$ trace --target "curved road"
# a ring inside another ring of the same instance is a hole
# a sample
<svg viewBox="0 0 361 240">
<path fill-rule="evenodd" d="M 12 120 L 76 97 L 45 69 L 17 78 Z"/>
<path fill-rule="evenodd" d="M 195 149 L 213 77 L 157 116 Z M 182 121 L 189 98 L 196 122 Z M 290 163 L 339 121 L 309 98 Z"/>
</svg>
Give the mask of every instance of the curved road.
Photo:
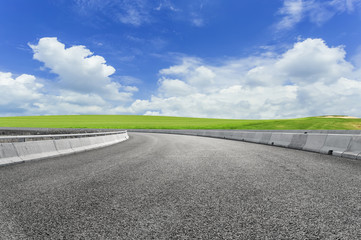
<svg viewBox="0 0 361 240">
<path fill-rule="evenodd" d="M 235 141 L 190 136 L 143 133 L 130 133 L 130 140 L 107 148 L 62 157 L 30 162 L 10 166 L 0 167 L 0 239 L 6 239 L 361 239 L 361 162 L 313 153 Z"/>
</svg>

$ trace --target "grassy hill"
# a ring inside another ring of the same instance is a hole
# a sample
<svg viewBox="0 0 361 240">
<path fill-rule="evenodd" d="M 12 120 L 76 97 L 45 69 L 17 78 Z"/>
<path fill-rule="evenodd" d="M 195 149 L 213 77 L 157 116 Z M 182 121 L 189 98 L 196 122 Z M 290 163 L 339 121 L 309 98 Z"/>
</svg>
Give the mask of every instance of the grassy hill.
<svg viewBox="0 0 361 240">
<path fill-rule="evenodd" d="M 334 116 L 312 117 L 292 119 L 272 120 L 244 120 L 222 119 L 198 118 L 174 117 L 150 116 L 126 115 L 60 115 L 58 116 L 37 116 L 15 117 L 0 117 L 0 127 L 25 127 L 48 128 L 97 128 L 120 129 L 257 129 L 284 130 L 298 129 L 352 130 L 361 130 L 361 118 L 346 118 L 343 116 Z"/>
</svg>

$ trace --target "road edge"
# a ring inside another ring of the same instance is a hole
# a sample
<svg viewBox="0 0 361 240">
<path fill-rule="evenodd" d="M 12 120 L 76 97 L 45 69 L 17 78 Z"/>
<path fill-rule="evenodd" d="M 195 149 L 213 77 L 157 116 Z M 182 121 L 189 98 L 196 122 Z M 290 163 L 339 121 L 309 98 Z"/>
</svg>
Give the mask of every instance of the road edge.
<svg viewBox="0 0 361 240">
<path fill-rule="evenodd" d="M 33 160 L 38 160 L 66 155 L 101 148 L 122 142 L 129 139 L 127 131 L 120 131 L 116 133 L 112 132 L 108 134 L 104 132 L 96 134 L 90 134 L 94 136 L 89 136 L 89 134 L 77 134 L 51 135 L 29 136 L 13 136 L 7 138 L 12 141 L 0 143 L 0 166 L 15 164 Z M 26 139 L 31 139 L 31 141 L 26 141 Z M 49 140 L 42 140 L 47 138 Z M 40 138 L 41 140 L 35 140 Z"/>
<path fill-rule="evenodd" d="M 252 130 L 245 131 L 239 130 L 182 130 L 160 129 L 128 129 L 129 132 L 144 132 L 157 133 L 176 134 L 209 137 L 241 141 L 287 148 L 312 152 L 337 156 L 347 158 L 361 160 L 361 134 L 354 131 L 342 131 L 342 132 L 322 130 L 302 130 L 280 131 L 262 130 L 258 131 Z"/>
</svg>

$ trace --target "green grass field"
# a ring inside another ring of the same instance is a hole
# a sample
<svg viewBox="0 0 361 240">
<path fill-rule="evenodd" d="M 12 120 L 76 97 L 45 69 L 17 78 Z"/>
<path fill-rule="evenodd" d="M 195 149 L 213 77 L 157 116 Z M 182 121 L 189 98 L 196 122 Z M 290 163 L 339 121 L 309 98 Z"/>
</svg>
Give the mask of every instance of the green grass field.
<svg viewBox="0 0 361 240">
<path fill-rule="evenodd" d="M 361 119 L 353 119 L 336 117 L 332 118 L 316 117 L 312 117 L 293 119 L 271 120 L 243 120 L 221 119 L 197 118 L 173 117 L 149 116 L 127 115 L 65 115 L 63 116 L 37 116 L 15 117 L 0 117 L 0 127 L 24 127 L 47 128 L 94 128 L 117 129 L 255 129 L 284 130 L 298 129 L 329 130 L 361 130 Z"/>
</svg>

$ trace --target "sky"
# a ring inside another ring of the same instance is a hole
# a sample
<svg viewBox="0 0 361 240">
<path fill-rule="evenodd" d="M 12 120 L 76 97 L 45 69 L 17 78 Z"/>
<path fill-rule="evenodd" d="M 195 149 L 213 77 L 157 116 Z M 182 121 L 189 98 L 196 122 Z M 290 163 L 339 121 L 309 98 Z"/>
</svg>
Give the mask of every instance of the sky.
<svg viewBox="0 0 361 240">
<path fill-rule="evenodd" d="M 125 114 L 245 119 L 277 119 L 327 115 L 345 115 L 361 117 L 361 0 L 107 0 L 0 0 L 0 116 L 107 114 Z"/>
</svg>

